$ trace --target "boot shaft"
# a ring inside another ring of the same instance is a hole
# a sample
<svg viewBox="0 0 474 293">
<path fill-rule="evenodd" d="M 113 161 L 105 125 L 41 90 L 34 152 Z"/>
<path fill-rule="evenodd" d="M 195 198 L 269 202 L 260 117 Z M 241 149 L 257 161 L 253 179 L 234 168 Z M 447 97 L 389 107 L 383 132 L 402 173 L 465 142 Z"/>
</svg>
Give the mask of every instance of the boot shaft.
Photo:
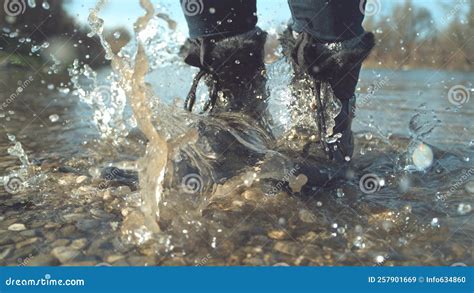
<svg viewBox="0 0 474 293">
<path fill-rule="evenodd" d="M 268 93 L 266 87 L 266 77 L 264 59 L 264 47 L 267 34 L 262 29 L 257 28 L 246 33 L 235 36 L 218 39 L 212 37 L 193 39 L 188 39 L 181 52 L 185 62 L 190 65 L 200 69 L 199 79 L 203 77 L 210 91 L 210 102 L 205 109 L 214 112 L 241 112 L 246 113 L 253 117 L 259 116 L 266 108 Z"/>
</svg>

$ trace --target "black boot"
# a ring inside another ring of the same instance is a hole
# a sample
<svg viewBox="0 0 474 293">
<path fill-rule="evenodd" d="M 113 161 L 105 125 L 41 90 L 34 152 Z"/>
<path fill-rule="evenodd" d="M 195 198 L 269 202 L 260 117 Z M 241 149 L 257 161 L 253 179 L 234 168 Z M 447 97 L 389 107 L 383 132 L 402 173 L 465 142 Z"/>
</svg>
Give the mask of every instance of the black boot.
<svg viewBox="0 0 474 293">
<path fill-rule="evenodd" d="M 291 88 L 296 100 L 293 108 L 296 113 L 295 116 L 306 117 L 303 112 L 311 112 L 315 119 L 311 122 L 305 121 L 297 122 L 289 136 L 289 140 L 296 140 L 304 145 L 306 150 L 313 142 L 319 142 L 329 158 L 341 162 L 349 161 L 352 156 L 354 148 L 354 141 L 351 126 L 355 108 L 355 90 L 361 65 L 368 55 L 375 44 L 373 33 L 365 33 L 355 38 L 340 42 L 329 43 L 317 40 L 307 33 L 294 34 L 291 30 L 286 30 L 282 39 L 284 53 L 291 61 L 295 73 Z M 318 133 L 313 133 L 316 128 Z"/>
<path fill-rule="evenodd" d="M 267 101 L 268 95 L 266 87 L 266 77 L 264 61 L 264 47 L 267 34 L 258 27 L 253 30 L 236 36 L 221 38 L 208 37 L 193 39 L 188 39 L 181 52 L 185 62 L 191 66 L 198 67 L 200 71 L 195 78 L 191 89 L 185 102 L 185 109 L 192 111 L 196 98 L 196 90 L 200 79 L 204 77 L 209 90 L 209 98 L 204 107 L 203 111 L 208 111 L 212 114 L 217 114 L 223 112 L 237 112 L 245 114 L 259 122 L 264 128 L 268 127 Z"/>
</svg>

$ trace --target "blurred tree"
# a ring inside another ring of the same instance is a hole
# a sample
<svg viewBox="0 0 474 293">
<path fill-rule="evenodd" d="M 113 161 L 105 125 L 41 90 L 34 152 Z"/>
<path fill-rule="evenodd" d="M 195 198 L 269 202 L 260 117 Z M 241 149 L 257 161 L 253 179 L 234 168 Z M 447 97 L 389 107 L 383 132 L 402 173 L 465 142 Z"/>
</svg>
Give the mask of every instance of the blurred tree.
<svg viewBox="0 0 474 293">
<path fill-rule="evenodd" d="M 474 0 L 469 0 L 468 6 L 464 0 L 458 0 L 454 6 L 446 7 L 446 12 L 443 21 L 444 25 L 437 27 L 430 12 L 427 8 L 414 5 L 411 0 L 395 5 L 390 15 L 386 15 L 376 19 L 368 18 L 365 23 L 367 30 L 375 31 L 377 36 L 377 45 L 367 62 L 367 66 L 378 67 L 387 67 L 399 69 L 421 67 L 432 67 L 442 69 L 472 70 L 474 66 L 474 41 L 472 37 L 474 33 Z M 469 11 L 466 11 L 465 7 L 469 7 Z"/>
<path fill-rule="evenodd" d="M 43 1 L 36 0 L 36 6 L 33 8 L 26 5 L 23 13 L 16 16 L 12 16 L 7 9 L 0 9 L 0 27 L 2 30 L 2 37 L 0 37 L 0 47 L 3 52 L 32 56 L 39 56 L 46 60 L 53 62 L 61 61 L 63 67 L 70 64 L 74 59 L 78 59 L 82 62 L 91 66 L 96 67 L 109 63 L 104 59 L 105 55 L 102 47 L 97 37 L 91 38 L 87 36 L 88 28 L 77 25 L 72 17 L 65 12 L 64 5 L 71 0 L 60 0 L 48 1 L 49 7 L 42 6 Z M 128 32 L 121 30 L 121 46 L 130 39 Z M 27 1 L 19 2 L 24 4 Z"/>
</svg>

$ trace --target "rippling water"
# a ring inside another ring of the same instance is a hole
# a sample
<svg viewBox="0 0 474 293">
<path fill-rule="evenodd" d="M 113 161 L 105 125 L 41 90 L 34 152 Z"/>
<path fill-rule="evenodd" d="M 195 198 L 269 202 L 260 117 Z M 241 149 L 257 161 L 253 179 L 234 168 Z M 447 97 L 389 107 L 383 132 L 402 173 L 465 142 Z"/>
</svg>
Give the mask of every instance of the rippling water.
<svg viewBox="0 0 474 293">
<path fill-rule="evenodd" d="M 137 129 L 124 93 L 114 87 L 110 70 L 99 72 L 85 95 L 57 89 L 47 89 L 47 84 L 59 82 L 48 77 L 44 85 L 38 75 L 16 68 L 2 69 L 0 76 L 5 85 L 0 94 L 7 97 L 17 90 L 18 80 L 34 79 L 0 114 L 0 158 L 5 184 L 12 178 L 18 178 L 23 184 L 0 191 L 0 264 L 9 265 L 374 265 L 473 265 L 473 224 L 471 207 L 474 203 L 473 159 L 474 149 L 474 131 L 470 125 L 474 109 L 472 100 L 456 106 L 448 98 L 448 91 L 457 84 L 472 88 L 473 74 L 427 70 L 399 71 L 365 69 L 361 76 L 355 128 L 357 134 L 355 155 L 343 176 L 328 181 L 318 172 L 337 171 L 338 167 L 323 160 L 302 160 L 299 154 L 273 149 L 259 132 L 246 133 L 245 123 L 237 119 L 235 124 L 196 116 L 168 115 L 162 111 L 173 111 L 174 103 L 180 107 L 191 80 L 193 71 L 179 63 L 171 53 L 161 47 L 156 51 L 147 51 L 151 71 L 145 79 L 161 102 L 152 110 L 162 125 L 155 125 L 160 133 L 179 144 L 174 132 L 187 134 L 185 125 L 205 125 L 221 134 L 218 140 L 189 137 L 197 147 L 189 147 L 170 156 L 176 167 L 165 180 L 166 189 L 160 202 L 159 231 L 151 231 L 141 212 L 144 204 L 143 190 L 136 181 L 136 172 L 144 167 L 136 162 L 144 156 L 149 139 Z M 286 85 L 290 78 L 289 66 L 282 60 L 268 65 L 271 110 L 275 118 L 274 134 L 283 133 L 288 122 Z M 189 159 L 204 168 L 179 167 Z M 158 47 L 142 34 L 148 49 Z M 250 159 L 242 160 L 241 153 L 250 149 Z M 182 126 L 172 125 L 173 121 L 184 121 Z M 236 144 L 221 146 L 228 139 Z M 86 75 L 96 74 L 86 70 Z"/>
</svg>

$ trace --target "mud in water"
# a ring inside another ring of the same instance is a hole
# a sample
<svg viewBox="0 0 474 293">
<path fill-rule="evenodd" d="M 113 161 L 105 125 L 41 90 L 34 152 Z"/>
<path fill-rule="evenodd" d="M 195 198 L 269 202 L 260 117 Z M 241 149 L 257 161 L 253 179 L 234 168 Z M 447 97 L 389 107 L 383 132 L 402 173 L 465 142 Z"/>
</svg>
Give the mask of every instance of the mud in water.
<svg viewBox="0 0 474 293">
<path fill-rule="evenodd" d="M 175 55 L 179 36 L 147 1 L 143 1 L 147 14 L 136 23 L 137 41 L 117 55 L 108 52 L 114 69 L 96 72 L 77 63 L 70 68 L 73 84 L 70 91 L 46 86 L 39 80 L 33 80 L 1 115 L 0 144 L 4 189 L 0 194 L 0 265 L 382 265 L 473 265 L 473 224 L 474 186 L 473 175 L 474 133 L 468 122 L 474 113 L 473 101 L 454 107 L 447 98 L 447 92 L 453 84 L 468 84 L 473 74 L 422 71 L 402 72 L 364 70 L 361 77 L 355 129 L 357 133 L 355 157 L 345 166 L 337 166 L 318 157 L 308 157 L 284 147 L 281 140 L 291 123 L 288 86 L 291 75 L 288 64 L 280 59 L 267 66 L 275 140 L 237 114 L 212 117 L 186 114 L 180 108 L 193 72 L 178 61 Z M 17 80 L 26 80 L 31 73 L 17 69 L 0 72 L 1 79 L 14 86 L 1 90 L 7 96 L 16 91 Z M 94 33 L 101 34 L 100 2 L 90 18 Z M 168 50 L 153 50 L 167 43 Z M 179 79 L 169 79 L 177 71 Z M 50 78 L 47 83 L 60 83 Z"/>
</svg>

